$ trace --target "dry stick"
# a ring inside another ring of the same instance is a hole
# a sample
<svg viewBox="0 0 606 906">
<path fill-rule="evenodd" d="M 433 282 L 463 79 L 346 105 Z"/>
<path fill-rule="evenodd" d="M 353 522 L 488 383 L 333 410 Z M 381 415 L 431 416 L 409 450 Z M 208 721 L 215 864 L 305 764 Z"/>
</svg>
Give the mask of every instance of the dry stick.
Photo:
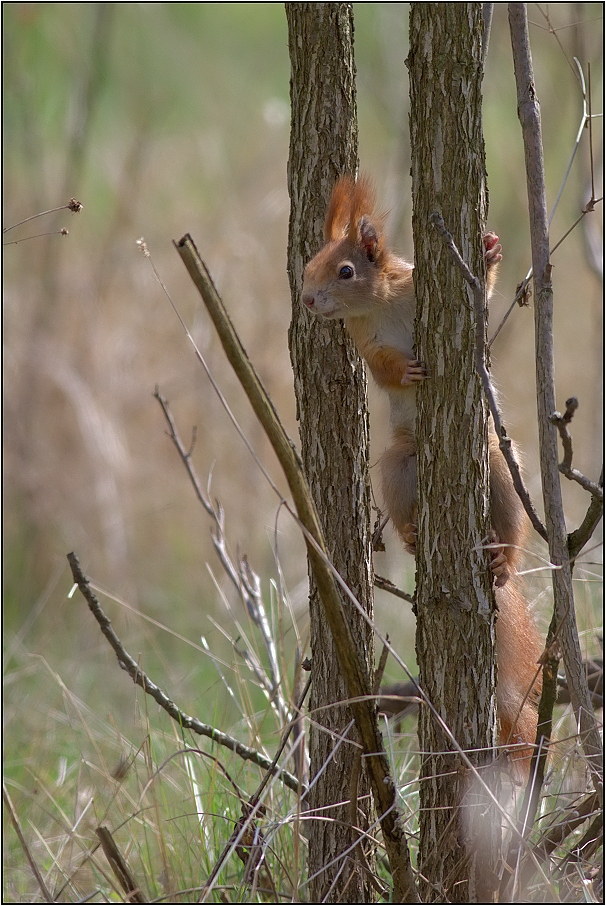
<svg viewBox="0 0 606 906">
<path fill-rule="evenodd" d="M 99 826 L 96 831 L 101 846 L 110 866 L 124 891 L 127 901 L 136 904 L 144 904 L 147 902 L 142 895 L 140 885 L 137 884 L 127 864 L 115 843 L 109 829 L 103 826 Z"/>
<path fill-rule="evenodd" d="M 204 736 L 233 751 L 245 760 L 250 760 L 264 770 L 271 770 L 292 790 L 297 793 L 300 787 L 298 779 L 284 769 L 272 766 L 272 761 L 254 749 L 246 746 L 234 738 L 182 712 L 172 700 L 157 686 L 151 681 L 133 658 L 127 652 L 111 626 L 111 622 L 102 609 L 98 600 L 92 591 L 88 580 L 82 571 L 78 558 L 73 552 L 67 555 L 74 580 L 87 602 L 92 613 L 117 656 L 120 666 L 127 671 L 135 683 L 154 699 L 182 728 L 191 730 L 199 735 Z"/>
<path fill-rule="evenodd" d="M 33 857 L 23 834 L 20 823 L 9 794 L 5 784 L 3 782 L 3 799 L 9 815 L 12 824 L 34 875 L 46 902 L 51 903 L 56 902 L 46 886 L 39 869 Z"/>
<path fill-rule="evenodd" d="M 540 116 L 533 75 L 528 29 L 526 4 L 512 3 L 508 7 L 517 91 L 517 102 L 524 143 L 534 282 L 535 318 L 535 355 L 541 476 L 550 556 L 551 562 L 562 567 L 553 571 L 554 609 L 557 619 L 563 623 L 561 637 L 563 657 L 570 690 L 573 709 L 579 725 L 580 736 L 596 788 L 602 789 L 602 745 L 584 673 L 575 616 L 572 581 L 558 467 L 557 433 L 549 419 L 556 410 L 555 397 L 553 339 L 553 295 L 549 257 L 549 240 Z"/>
<path fill-rule="evenodd" d="M 327 557 L 325 544 L 316 511 L 308 489 L 299 455 L 284 430 L 272 404 L 236 334 L 210 276 L 190 236 L 186 235 L 175 245 L 209 312 L 228 358 L 244 390 L 274 449 L 289 485 L 300 521 L 310 537 L 305 534 L 308 554 L 333 637 L 340 669 L 346 683 L 355 720 L 364 748 L 376 806 L 379 815 L 394 886 L 394 899 L 401 902 L 418 902 L 407 843 L 396 803 L 396 790 L 380 733 L 368 675 L 361 664 L 335 581 L 326 563 Z"/>
<path fill-rule="evenodd" d="M 390 593 L 399 598 L 413 604 L 415 603 L 414 595 L 407 593 L 400 589 L 390 580 L 375 574 L 374 579 L 374 583 L 375 587 Z"/>
</svg>

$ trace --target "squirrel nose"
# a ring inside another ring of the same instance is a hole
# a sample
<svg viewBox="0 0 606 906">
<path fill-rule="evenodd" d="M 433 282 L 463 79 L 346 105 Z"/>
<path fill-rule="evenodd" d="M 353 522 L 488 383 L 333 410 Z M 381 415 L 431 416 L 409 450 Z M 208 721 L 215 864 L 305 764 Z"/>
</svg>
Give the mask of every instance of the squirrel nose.
<svg viewBox="0 0 606 906">
<path fill-rule="evenodd" d="M 307 307 L 311 309 L 313 308 L 315 304 L 315 300 L 313 296 L 307 294 L 302 297 L 303 304 Z"/>
</svg>

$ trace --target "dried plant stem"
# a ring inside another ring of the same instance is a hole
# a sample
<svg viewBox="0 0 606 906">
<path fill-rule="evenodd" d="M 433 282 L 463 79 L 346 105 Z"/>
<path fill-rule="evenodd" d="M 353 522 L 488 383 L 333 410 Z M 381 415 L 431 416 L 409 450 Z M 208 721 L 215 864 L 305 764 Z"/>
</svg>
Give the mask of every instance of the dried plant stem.
<svg viewBox="0 0 606 906">
<path fill-rule="evenodd" d="M 74 580 L 89 606 L 102 631 L 116 654 L 121 667 L 127 671 L 133 680 L 138 685 L 158 703 L 175 721 L 180 727 L 191 730 L 199 735 L 204 736 L 233 751 L 243 759 L 251 761 L 266 771 L 271 769 L 293 792 L 299 792 L 300 786 L 299 780 L 287 771 L 276 766 L 272 767 L 272 761 L 256 750 L 244 745 L 236 739 L 186 714 L 157 686 L 153 683 L 126 650 L 111 626 L 111 622 L 102 609 L 98 600 L 90 587 L 89 581 L 82 571 L 79 561 L 74 552 L 67 555 Z"/>
<path fill-rule="evenodd" d="M 572 578 L 558 467 L 557 432 L 550 418 L 556 410 L 554 372 L 553 331 L 553 294 L 549 256 L 549 236 L 544 173 L 540 113 L 535 88 L 529 39 L 526 4 L 510 3 L 509 16 L 517 92 L 518 115 L 520 120 L 524 145 L 534 281 L 535 341 L 535 355 L 541 476 L 550 561 L 561 568 L 552 571 L 554 610 L 558 623 L 562 624 L 560 639 L 573 710 L 578 723 L 581 740 L 597 790 L 602 788 L 602 746 L 583 667 L 575 614 Z"/>
<path fill-rule="evenodd" d="M 261 587 L 259 577 L 253 570 L 245 557 L 241 557 L 237 567 L 228 551 L 224 528 L 224 513 L 219 503 L 213 504 L 208 494 L 204 492 L 191 460 L 191 448 L 187 450 L 178 432 L 176 424 L 168 403 L 156 387 L 154 395 L 160 405 L 169 428 L 169 435 L 185 467 L 199 501 L 214 523 L 211 537 L 216 551 L 223 568 L 235 587 L 250 618 L 261 631 L 269 662 L 269 676 L 263 671 L 258 677 L 277 709 L 281 720 L 285 722 L 290 721 L 290 710 L 280 687 L 280 674 L 276 648 L 261 595 Z"/>
<path fill-rule="evenodd" d="M 83 205 L 73 197 L 68 203 L 36 214 L 26 218 L 8 227 L 3 228 L 3 234 L 13 229 L 40 217 L 44 216 L 64 210 L 69 210 L 73 213 L 79 213 L 82 209 Z"/>
<path fill-rule="evenodd" d="M 316 511 L 305 478 L 299 455 L 283 428 L 272 404 L 241 344 L 205 265 L 190 236 L 186 235 L 175 245 L 209 312 L 228 358 L 276 453 L 289 485 L 300 521 L 304 529 L 309 559 L 333 636 L 340 668 L 348 689 L 351 707 L 364 749 L 376 807 L 380 820 L 394 885 L 394 900 L 401 902 L 418 902 L 407 843 L 396 803 L 396 791 L 378 724 L 369 676 L 361 664 L 335 581 L 327 562 L 326 548 Z"/>
<path fill-rule="evenodd" d="M 108 827 L 100 826 L 95 830 L 104 853 L 119 883 L 123 890 L 128 902 L 138 904 L 143 904 L 147 902 L 142 895 L 140 885 L 137 884 L 125 860 L 117 846 Z"/>
<path fill-rule="evenodd" d="M 22 831 L 20 823 L 9 794 L 5 784 L 3 782 L 3 800 L 11 821 L 29 864 L 35 877 L 45 901 L 49 903 L 54 903 L 55 901 L 45 884 L 44 880 L 28 846 Z"/>
</svg>

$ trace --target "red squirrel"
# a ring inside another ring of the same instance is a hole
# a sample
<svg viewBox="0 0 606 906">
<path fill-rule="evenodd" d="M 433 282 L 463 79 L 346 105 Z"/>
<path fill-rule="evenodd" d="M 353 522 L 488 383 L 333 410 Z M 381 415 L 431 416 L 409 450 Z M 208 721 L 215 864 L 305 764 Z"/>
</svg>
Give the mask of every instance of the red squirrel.
<svg viewBox="0 0 606 906">
<path fill-rule="evenodd" d="M 324 225 L 325 244 L 305 268 L 301 301 L 310 312 L 328 319 L 341 319 L 380 388 L 388 392 L 393 443 L 381 457 L 382 490 L 388 513 L 407 550 L 414 554 L 416 538 L 416 460 L 415 427 L 417 382 L 427 378 L 425 366 L 414 355 L 414 324 L 416 304 L 413 280 L 413 266 L 387 248 L 384 235 L 384 217 L 375 212 L 375 194 L 371 181 L 365 176 L 355 181 L 349 176 L 340 177 L 333 190 Z M 489 436 L 490 488 L 490 515 L 495 542 L 503 546 L 491 551 L 498 614 L 496 643 L 498 672 L 497 695 L 501 744 L 523 744 L 510 752 L 510 758 L 517 761 L 513 772 L 519 779 L 527 772 L 537 725 L 536 698 L 541 685 L 536 675 L 542 644 L 526 601 L 519 588 L 515 570 L 529 525 L 492 425 Z M 488 296 L 494 287 L 498 263 L 502 257 L 498 236 L 489 232 L 484 237 Z"/>
</svg>

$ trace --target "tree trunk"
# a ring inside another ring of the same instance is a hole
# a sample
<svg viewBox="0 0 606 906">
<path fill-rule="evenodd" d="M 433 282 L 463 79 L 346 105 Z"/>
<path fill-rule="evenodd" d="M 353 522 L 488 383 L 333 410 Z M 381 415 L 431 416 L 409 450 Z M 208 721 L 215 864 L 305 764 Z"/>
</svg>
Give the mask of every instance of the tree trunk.
<svg viewBox="0 0 606 906">
<path fill-rule="evenodd" d="M 322 226 L 335 179 L 344 172 L 355 174 L 357 167 L 357 124 L 353 51 L 353 15 L 350 3 L 286 3 L 291 69 L 291 135 L 288 176 L 291 205 L 288 257 L 293 313 L 289 337 L 304 466 L 325 535 L 331 561 L 371 618 L 373 610 L 368 456 L 369 430 L 364 367 L 341 323 L 319 321 L 305 313 L 300 301 L 303 269 L 322 244 Z M 357 771 L 359 751 L 350 708 L 339 703 L 347 698 L 346 687 L 339 672 L 331 633 L 324 617 L 316 587 L 310 573 L 310 623 L 312 666 L 310 753 L 312 787 L 308 803 L 313 816 L 309 823 L 309 899 L 313 902 L 363 903 L 373 899 L 367 864 L 374 861 L 369 852 L 363 858 L 359 847 L 340 860 L 339 857 L 370 824 L 371 803 L 368 779 L 364 770 Z M 345 599 L 349 622 L 372 677 L 374 653 L 372 632 L 350 602 Z"/>
<path fill-rule="evenodd" d="M 441 717 L 475 766 L 487 765 L 493 760 L 496 729 L 495 662 L 495 606 L 487 554 L 479 548 L 489 531 L 487 413 L 474 363 L 475 323 L 473 296 L 430 221 L 430 214 L 439 210 L 464 260 L 480 279 L 484 272 L 482 240 L 486 210 L 484 149 L 481 124 L 482 38 L 482 3 L 411 4 L 410 27 L 411 152 L 412 156 L 417 356 L 426 363 L 429 378 L 417 388 L 418 422 L 417 652 L 421 684 Z M 421 708 L 419 724 L 420 749 L 423 753 L 420 782 L 420 838 L 419 867 L 428 902 L 493 902 L 501 829 L 494 806 L 429 708 Z M 480 773 L 494 791 L 495 776 L 486 769 Z"/>
</svg>

